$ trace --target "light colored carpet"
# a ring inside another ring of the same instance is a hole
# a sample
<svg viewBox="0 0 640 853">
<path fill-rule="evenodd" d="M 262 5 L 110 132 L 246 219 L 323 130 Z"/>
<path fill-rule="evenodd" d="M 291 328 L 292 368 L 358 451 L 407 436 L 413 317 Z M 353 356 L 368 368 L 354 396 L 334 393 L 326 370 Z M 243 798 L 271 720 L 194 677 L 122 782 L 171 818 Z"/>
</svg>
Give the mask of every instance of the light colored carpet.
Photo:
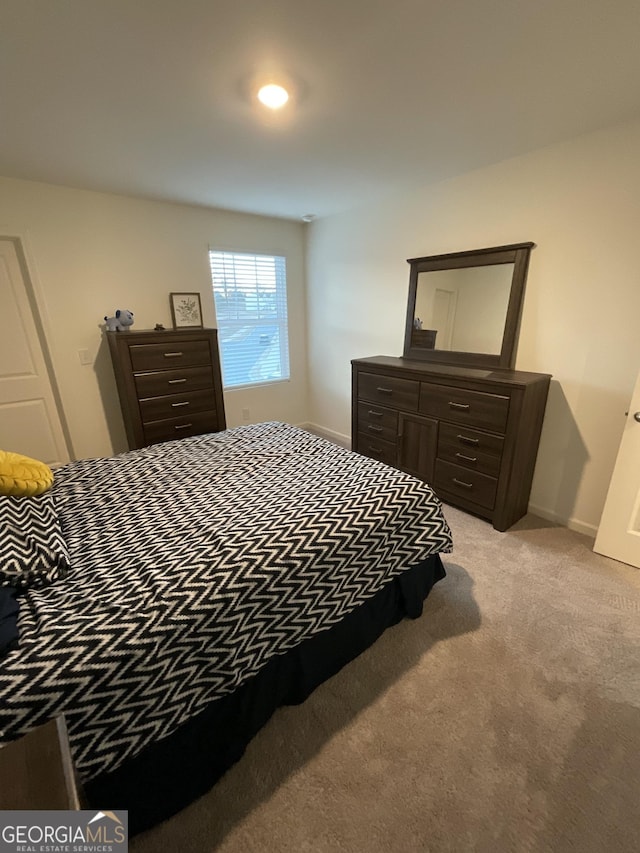
<svg viewBox="0 0 640 853">
<path fill-rule="evenodd" d="M 506 533 L 497 533 L 487 523 L 446 506 L 455 541 L 455 552 L 445 560 L 448 576 L 433 589 L 421 620 L 407 620 L 387 631 L 375 645 L 317 690 L 303 705 L 279 710 L 236 765 L 209 794 L 166 823 L 132 840 L 131 853 L 208 853 L 299 852 L 398 853 L 449 851 L 619 853 L 640 849 L 640 572 L 592 553 L 590 538 L 528 516 Z"/>
</svg>

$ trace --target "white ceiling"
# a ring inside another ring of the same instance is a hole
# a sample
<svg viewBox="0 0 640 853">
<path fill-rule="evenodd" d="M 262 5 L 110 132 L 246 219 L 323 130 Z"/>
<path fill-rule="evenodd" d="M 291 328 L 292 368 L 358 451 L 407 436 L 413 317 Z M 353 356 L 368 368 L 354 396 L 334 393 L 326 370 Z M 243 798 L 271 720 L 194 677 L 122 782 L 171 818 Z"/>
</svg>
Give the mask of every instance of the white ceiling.
<svg viewBox="0 0 640 853">
<path fill-rule="evenodd" d="M 252 0 L 0 0 L 0 175 L 295 218 L 335 213 L 405 187 L 425 184 L 640 115 L 640 0 Z M 264 115 L 248 96 L 255 76 L 269 73 L 285 75 L 295 88 L 293 102 L 278 114 Z"/>
</svg>

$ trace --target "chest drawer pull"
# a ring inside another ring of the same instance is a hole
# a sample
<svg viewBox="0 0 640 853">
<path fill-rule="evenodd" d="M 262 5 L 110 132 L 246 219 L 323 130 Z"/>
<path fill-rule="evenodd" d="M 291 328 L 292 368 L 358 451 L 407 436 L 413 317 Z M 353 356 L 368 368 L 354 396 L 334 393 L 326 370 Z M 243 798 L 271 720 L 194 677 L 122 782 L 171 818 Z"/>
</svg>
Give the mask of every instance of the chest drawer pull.
<svg viewBox="0 0 640 853">
<path fill-rule="evenodd" d="M 189 423 L 180 425 L 173 426 L 175 430 L 180 430 L 187 429 L 192 427 L 192 423 Z"/>
<path fill-rule="evenodd" d="M 180 379 L 174 379 L 168 380 L 168 384 L 179 384 L 186 383 L 186 378 L 182 378 Z"/>
<path fill-rule="evenodd" d="M 476 446 L 479 444 L 479 440 L 477 439 L 458 434 L 457 437 L 460 441 L 464 443 L 472 446 Z"/>
<path fill-rule="evenodd" d="M 476 463 L 477 461 L 477 457 L 472 457 L 456 452 L 455 456 L 460 459 L 469 462 Z"/>
<path fill-rule="evenodd" d="M 383 412 L 373 410 L 369 409 L 368 412 L 369 415 L 377 417 L 383 417 Z"/>
<path fill-rule="evenodd" d="M 391 395 L 393 394 L 393 389 L 384 387 L 378 386 L 376 390 L 381 393 Z"/>
<path fill-rule="evenodd" d="M 473 489 L 473 484 L 464 482 L 460 480 L 453 476 L 452 480 L 456 485 L 469 489 Z"/>
<path fill-rule="evenodd" d="M 384 452 L 383 448 L 377 447 L 369 444 L 367 449 L 371 452 L 376 453 L 382 453 Z"/>
<path fill-rule="evenodd" d="M 371 431 L 378 433 L 382 433 L 383 432 L 383 428 L 379 426 L 369 424 L 367 427 L 368 430 Z"/>
<path fill-rule="evenodd" d="M 171 406 L 174 407 L 181 407 L 188 406 L 190 405 L 190 401 L 182 401 L 184 402 L 180 402 L 172 403 Z"/>
<path fill-rule="evenodd" d="M 180 351 L 176 351 L 178 352 L 167 352 L 163 353 L 164 357 L 167 358 L 171 358 L 182 357 L 184 353 Z"/>
<path fill-rule="evenodd" d="M 452 401 L 449 401 L 449 407 L 455 409 L 467 411 L 470 409 L 470 404 L 464 404 Z"/>
</svg>

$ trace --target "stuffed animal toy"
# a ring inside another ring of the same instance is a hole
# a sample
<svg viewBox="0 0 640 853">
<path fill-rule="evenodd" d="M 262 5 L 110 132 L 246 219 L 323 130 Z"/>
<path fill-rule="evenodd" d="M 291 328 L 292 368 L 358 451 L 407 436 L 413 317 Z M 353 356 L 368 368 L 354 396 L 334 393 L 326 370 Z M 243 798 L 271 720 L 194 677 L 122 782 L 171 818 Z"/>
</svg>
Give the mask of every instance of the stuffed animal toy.
<svg viewBox="0 0 640 853">
<path fill-rule="evenodd" d="M 133 324 L 134 320 L 133 312 L 126 310 L 122 310 L 118 309 L 113 317 L 104 317 L 107 331 L 125 331 Z"/>
</svg>

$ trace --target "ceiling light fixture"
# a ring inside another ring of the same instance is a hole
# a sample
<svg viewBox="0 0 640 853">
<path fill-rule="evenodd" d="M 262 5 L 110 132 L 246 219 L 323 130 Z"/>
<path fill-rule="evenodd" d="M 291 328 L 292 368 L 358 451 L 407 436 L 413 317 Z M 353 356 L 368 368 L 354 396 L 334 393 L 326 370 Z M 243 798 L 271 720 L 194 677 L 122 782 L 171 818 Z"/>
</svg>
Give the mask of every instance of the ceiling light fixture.
<svg viewBox="0 0 640 853">
<path fill-rule="evenodd" d="M 271 83 L 263 86 L 258 91 L 257 96 L 261 103 L 271 109 L 280 109 L 289 99 L 289 94 L 286 89 L 279 85 Z"/>
</svg>

